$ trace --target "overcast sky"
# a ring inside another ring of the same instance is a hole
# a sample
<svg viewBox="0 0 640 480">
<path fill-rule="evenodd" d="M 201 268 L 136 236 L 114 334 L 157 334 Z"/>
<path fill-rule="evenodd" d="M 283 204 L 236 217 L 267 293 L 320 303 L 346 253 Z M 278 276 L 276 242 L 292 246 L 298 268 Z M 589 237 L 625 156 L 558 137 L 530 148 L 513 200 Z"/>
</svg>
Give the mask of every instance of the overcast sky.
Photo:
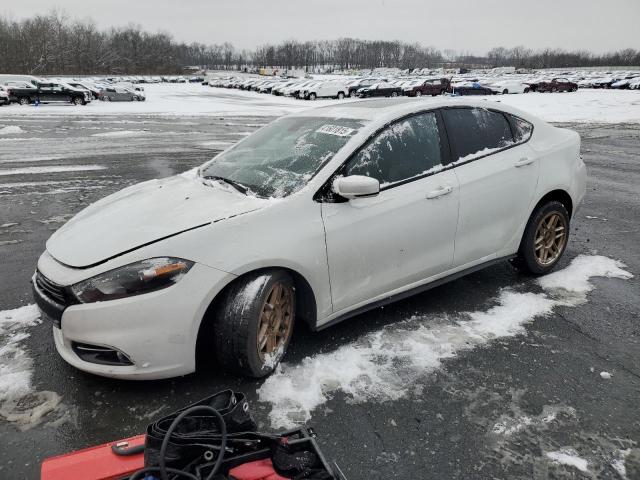
<svg viewBox="0 0 640 480">
<path fill-rule="evenodd" d="M 592 0 L 304 0 L 100 0 L 21 0 L 2 2 L 0 13 L 16 19 L 47 12 L 54 7 L 62 8 L 72 17 L 94 19 L 100 27 L 121 26 L 134 23 L 152 31 L 169 31 L 178 41 L 216 43 L 228 41 L 240 48 L 252 48 L 258 45 L 289 39 L 307 40 L 339 38 L 345 36 L 367 39 L 397 39 L 430 45 L 442 49 L 452 49 L 473 53 L 485 53 L 490 47 L 523 45 L 530 48 L 561 47 L 567 49 L 582 48 L 600 52 L 624 48 L 640 48 L 640 0 L 596 1 Z"/>
</svg>

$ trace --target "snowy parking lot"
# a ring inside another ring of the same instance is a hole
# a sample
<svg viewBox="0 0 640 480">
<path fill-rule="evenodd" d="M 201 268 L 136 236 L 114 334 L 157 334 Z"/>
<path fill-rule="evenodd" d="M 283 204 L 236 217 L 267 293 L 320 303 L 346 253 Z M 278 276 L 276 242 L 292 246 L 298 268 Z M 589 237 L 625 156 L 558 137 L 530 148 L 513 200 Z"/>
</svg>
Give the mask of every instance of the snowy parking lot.
<svg viewBox="0 0 640 480">
<path fill-rule="evenodd" d="M 226 387 L 247 393 L 261 429 L 278 429 L 305 422 L 315 427 L 327 457 L 335 459 L 349 479 L 424 478 L 578 478 L 633 479 L 634 454 L 640 443 L 640 324 L 640 229 L 640 91 L 583 90 L 573 93 L 488 96 L 487 102 L 504 102 L 580 132 L 589 178 L 586 201 L 572 221 L 570 246 L 555 273 L 538 280 L 520 275 L 507 264 L 500 264 L 313 334 L 302 324 L 296 331 L 283 367 L 264 382 L 206 371 L 173 380 L 134 383 L 100 378 L 74 370 L 55 353 L 50 325 L 42 321 L 32 303 L 29 280 L 50 233 L 88 204 L 136 182 L 173 175 L 193 168 L 280 115 L 337 100 L 307 101 L 194 85 L 148 85 L 146 102 L 0 107 L 0 371 L 0 478 L 36 478 L 43 457 L 140 433 L 153 418 Z"/>
</svg>

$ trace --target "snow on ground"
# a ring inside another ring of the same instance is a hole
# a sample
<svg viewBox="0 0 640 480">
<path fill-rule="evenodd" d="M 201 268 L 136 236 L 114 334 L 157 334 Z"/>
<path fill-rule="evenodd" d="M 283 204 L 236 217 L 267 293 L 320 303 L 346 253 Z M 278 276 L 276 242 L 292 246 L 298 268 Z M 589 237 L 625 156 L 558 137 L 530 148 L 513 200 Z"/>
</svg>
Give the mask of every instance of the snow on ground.
<svg viewBox="0 0 640 480">
<path fill-rule="evenodd" d="M 31 174 L 54 173 L 67 172 L 88 171 L 103 170 L 107 168 L 100 165 L 70 165 L 66 166 L 53 166 L 31 167 L 25 167 L 10 169 L 0 169 L 0 176 Z"/>
<path fill-rule="evenodd" d="M 537 317 L 551 314 L 556 306 L 576 306 L 585 302 L 587 293 L 593 289 L 590 279 L 594 277 L 633 278 L 632 274 L 623 269 L 624 264 L 603 256 L 579 255 L 568 267 L 537 280 L 543 291 L 536 293 L 507 288 L 500 293 L 494 306 L 485 311 L 465 312 L 454 317 L 436 318 L 424 316 L 416 317 L 369 334 L 354 343 L 343 346 L 332 352 L 307 357 L 298 365 L 283 364 L 264 383 L 258 391 L 260 401 L 271 404 L 270 420 L 273 428 L 287 428 L 310 420 L 313 411 L 331 399 L 335 393 L 342 392 L 349 401 L 357 403 L 396 400 L 410 394 L 416 381 L 440 367 L 442 361 L 464 351 L 483 345 L 496 339 L 515 336 L 526 332 L 525 326 Z"/>
<path fill-rule="evenodd" d="M 570 448 L 564 448 L 559 451 L 549 452 L 546 453 L 546 456 L 550 459 L 555 462 L 563 465 L 572 466 L 585 473 L 589 473 L 588 465 L 588 461 L 578 456 L 577 452 Z"/>
<path fill-rule="evenodd" d="M 32 383 L 33 367 L 33 361 L 23 347 L 22 343 L 29 335 L 27 329 L 41 323 L 40 314 L 36 305 L 30 305 L 10 310 L 0 311 L 0 416 L 7 421 L 15 423 L 20 429 L 27 429 L 40 423 L 44 420 L 54 418 L 58 422 L 66 418 L 68 414 L 65 409 L 58 394 L 50 391 L 36 391 Z"/>
<path fill-rule="evenodd" d="M 25 131 L 19 126 L 6 126 L 4 127 L 0 127 L 0 135 L 17 134 L 24 133 Z"/>
<path fill-rule="evenodd" d="M 328 100 L 306 101 L 232 89 L 214 88 L 197 84 L 152 84 L 145 86 L 147 97 L 146 102 L 108 102 L 94 101 L 85 106 L 61 105 L 20 106 L 16 104 L 2 108 L 2 115 L 91 115 L 154 114 L 187 116 L 194 115 L 213 115 L 217 116 L 238 115 L 279 116 L 317 106 L 335 104 L 339 100 Z M 478 97 L 518 107 L 547 121 L 560 122 L 640 123 L 640 91 L 593 89 L 582 89 L 573 93 L 535 93 Z M 432 97 L 424 97 L 423 102 L 429 102 Z M 20 132 L 8 130 L 5 134 Z M 346 103 L 354 100 L 341 100 Z"/>
</svg>

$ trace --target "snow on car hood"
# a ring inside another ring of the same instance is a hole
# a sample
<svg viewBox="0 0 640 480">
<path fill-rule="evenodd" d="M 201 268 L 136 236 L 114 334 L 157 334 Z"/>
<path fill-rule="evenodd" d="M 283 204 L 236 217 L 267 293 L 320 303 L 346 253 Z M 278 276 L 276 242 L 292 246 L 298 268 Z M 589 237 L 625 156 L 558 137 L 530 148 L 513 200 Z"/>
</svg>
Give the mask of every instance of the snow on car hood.
<svg viewBox="0 0 640 480">
<path fill-rule="evenodd" d="M 197 227 L 261 208 L 268 200 L 244 195 L 233 189 L 217 182 L 203 183 L 202 179 L 184 174 L 160 180 L 152 180 L 126 188 L 87 207 L 54 233 L 45 244 L 50 254 L 60 262 L 73 267 L 86 267 L 97 264 L 120 254 Z"/>
</svg>

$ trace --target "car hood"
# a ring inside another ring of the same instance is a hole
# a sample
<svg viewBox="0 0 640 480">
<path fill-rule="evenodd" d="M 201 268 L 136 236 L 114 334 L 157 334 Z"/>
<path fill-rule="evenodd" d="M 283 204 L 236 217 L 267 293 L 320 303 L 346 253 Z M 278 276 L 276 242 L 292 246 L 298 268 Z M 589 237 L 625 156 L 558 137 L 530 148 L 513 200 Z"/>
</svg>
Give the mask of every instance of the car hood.
<svg viewBox="0 0 640 480">
<path fill-rule="evenodd" d="M 92 266 L 124 253 L 192 229 L 258 209 L 266 205 L 268 200 L 242 194 L 231 187 L 217 182 L 204 181 L 194 175 L 183 174 L 160 180 L 153 180 L 132 186 L 109 196 L 87 207 L 54 233 L 45 244 L 48 252 L 61 263 L 79 268 Z"/>
</svg>

